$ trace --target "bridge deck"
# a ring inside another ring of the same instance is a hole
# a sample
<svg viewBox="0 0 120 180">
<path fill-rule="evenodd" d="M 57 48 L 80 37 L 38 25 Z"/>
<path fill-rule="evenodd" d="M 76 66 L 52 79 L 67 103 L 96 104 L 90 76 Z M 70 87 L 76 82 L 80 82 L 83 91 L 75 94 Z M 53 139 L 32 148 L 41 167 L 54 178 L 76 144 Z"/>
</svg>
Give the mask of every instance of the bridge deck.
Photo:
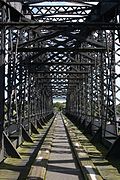
<svg viewBox="0 0 120 180">
<path fill-rule="evenodd" d="M 109 180 L 115 180 L 113 179 L 120 180 L 120 175 L 117 169 L 110 164 L 112 163 L 105 159 L 103 155 L 89 140 L 74 124 L 62 115 L 57 114 L 56 119 L 52 118 L 46 125 L 43 130 L 39 130 L 39 134 L 32 134 L 33 143 L 24 142 L 22 146 L 17 149 L 21 157 L 21 159 L 7 157 L 0 165 L 0 179 L 13 180 L 17 180 L 30 179 L 28 180 L 37 179 L 44 179 L 48 180 L 57 179 L 57 180 L 61 179 L 78 180 L 76 179 L 100 180 L 104 179 Z M 43 137 L 44 137 L 44 141 L 42 142 Z"/>
</svg>

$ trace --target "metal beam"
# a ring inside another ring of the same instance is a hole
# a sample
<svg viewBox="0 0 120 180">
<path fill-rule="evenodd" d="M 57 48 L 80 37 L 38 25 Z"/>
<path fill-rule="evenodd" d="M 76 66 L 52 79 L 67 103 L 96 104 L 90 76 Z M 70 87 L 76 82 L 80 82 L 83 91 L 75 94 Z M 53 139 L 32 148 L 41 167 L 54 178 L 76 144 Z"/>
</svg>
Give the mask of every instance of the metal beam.
<svg viewBox="0 0 120 180">
<path fill-rule="evenodd" d="M 35 70 L 37 71 L 30 71 L 30 73 L 41 74 L 87 74 L 90 72 L 86 71 L 39 71 Z"/>
<path fill-rule="evenodd" d="M 81 77 L 41 77 L 38 79 L 43 80 L 54 80 L 52 79 L 57 80 L 83 80 L 85 78 Z"/>
<path fill-rule="evenodd" d="M 69 52 L 67 51 L 71 52 L 75 51 L 76 52 L 80 52 L 78 51 L 83 52 L 101 52 L 106 51 L 106 48 L 101 48 L 103 47 L 97 48 L 82 48 L 72 47 L 74 48 L 70 47 L 66 47 L 62 48 L 57 47 L 53 47 L 39 48 L 33 48 L 27 47 L 29 48 L 18 48 L 17 51 L 20 52 L 41 52 L 41 54 L 48 52 L 61 52 L 59 53 L 65 52 Z M 15 52 L 15 49 L 14 50 Z"/>
<path fill-rule="evenodd" d="M 32 4 L 44 2 L 44 0 L 7 0 L 9 3 L 9 1 L 12 2 L 20 2 L 26 4 Z M 86 3 L 84 2 L 93 2 L 93 0 L 73 0 L 75 1 L 69 0 L 64 1 L 67 2 L 72 2 L 77 3 L 81 3 L 88 4 Z M 100 0 L 94 0 L 94 2 L 98 2 Z M 54 2 L 59 2 L 56 0 L 54 0 Z M 49 3 L 49 0 L 45 0 L 48 1 Z"/>
<path fill-rule="evenodd" d="M 88 66 L 95 65 L 95 63 L 80 62 L 33 62 L 31 63 L 27 62 L 29 63 L 26 62 L 21 64 L 24 64 L 22 65 L 33 66 L 38 66 L 36 67 L 46 65 L 50 66 L 57 65 L 62 65 L 62 66 L 66 65 L 70 66 L 73 65 L 71 66 L 76 65 L 74 66 L 78 65 L 83 66 Z"/>
<path fill-rule="evenodd" d="M 31 27 L 36 28 L 41 27 L 45 29 L 45 27 L 49 27 L 52 26 L 52 29 L 56 29 L 61 30 L 59 29 L 64 29 L 68 30 L 69 26 L 71 27 L 70 30 L 74 27 L 74 29 L 80 29 L 87 28 L 91 28 L 92 31 L 97 30 L 119 30 L 120 28 L 120 23 L 114 23 L 110 22 L 112 23 L 104 22 L 81 22 L 83 23 L 77 22 L 37 22 L 34 21 L 30 22 L 0 22 L 0 27 L 8 27 L 15 28 L 13 27 L 20 28 L 24 28 L 26 27 L 33 28 Z"/>
<path fill-rule="evenodd" d="M 59 85 L 60 83 L 60 85 L 64 84 L 62 85 L 66 84 L 64 85 L 73 84 L 79 84 L 79 82 L 74 82 L 76 81 L 68 82 L 70 81 L 66 82 L 39 82 L 39 84 L 45 84 L 43 85 L 48 84 L 53 85 L 51 84 Z"/>
<path fill-rule="evenodd" d="M 116 9 L 118 5 L 119 7 L 120 3 L 119 0 L 114 0 L 116 1 L 110 0 L 104 0 L 102 1 L 95 6 L 89 14 L 85 21 L 83 22 L 86 23 L 91 23 L 89 24 L 96 23 L 97 21 L 96 28 L 99 29 L 99 25 L 100 23 L 102 28 L 102 24 L 107 24 L 107 26 L 105 28 L 107 31 L 109 28 L 111 24 L 112 26 L 111 30 L 112 29 L 117 30 L 117 29 L 120 30 L 120 25 L 118 22 L 118 27 L 116 23 L 110 23 L 110 20 L 114 18 L 117 12 Z M 83 28 L 82 28 L 79 34 L 78 44 L 84 42 L 87 38 L 87 37 L 91 35 L 91 33 L 96 29 L 92 28 L 91 28 L 87 26 Z M 114 24 L 114 26 L 112 25 Z"/>
</svg>

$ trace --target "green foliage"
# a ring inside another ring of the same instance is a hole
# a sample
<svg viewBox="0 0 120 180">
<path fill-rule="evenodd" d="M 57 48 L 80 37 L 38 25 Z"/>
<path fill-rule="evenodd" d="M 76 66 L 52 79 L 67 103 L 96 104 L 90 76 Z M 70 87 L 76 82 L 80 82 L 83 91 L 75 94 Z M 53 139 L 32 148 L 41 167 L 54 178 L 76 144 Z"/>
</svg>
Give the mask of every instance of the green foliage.
<svg viewBox="0 0 120 180">
<path fill-rule="evenodd" d="M 120 105 L 119 103 L 116 107 L 116 110 L 117 114 L 120 114 Z"/>
<path fill-rule="evenodd" d="M 55 110 L 60 111 L 65 107 L 65 104 L 63 103 L 57 102 L 53 104 Z"/>
</svg>

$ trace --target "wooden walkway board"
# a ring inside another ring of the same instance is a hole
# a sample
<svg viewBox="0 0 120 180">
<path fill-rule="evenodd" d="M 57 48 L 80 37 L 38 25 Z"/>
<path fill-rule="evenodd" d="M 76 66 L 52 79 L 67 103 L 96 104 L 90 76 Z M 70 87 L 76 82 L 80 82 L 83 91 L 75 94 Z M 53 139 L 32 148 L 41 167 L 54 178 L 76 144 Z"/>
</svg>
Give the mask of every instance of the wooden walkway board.
<svg viewBox="0 0 120 180">
<path fill-rule="evenodd" d="M 34 134 L 32 135 L 33 143 L 28 142 L 24 142 L 17 150 L 21 156 L 21 159 L 14 158 L 8 157 L 0 164 L 0 180 L 12 180 L 23 179 L 29 171 L 30 167 L 30 165 L 35 157 L 34 157 L 37 152 L 37 151 L 40 147 L 41 140 L 52 122 L 52 118 L 43 129 L 39 130 L 39 133 L 41 134 Z"/>
<path fill-rule="evenodd" d="M 86 160 L 90 160 L 85 162 L 88 164 L 87 165 L 87 167 L 89 167 L 89 163 L 91 161 L 93 165 L 92 167 L 96 167 L 95 168 L 99 173 L 103 179 L 108 180 L 119 180 L 120 178 L 120 174 L 116 168 L 112 166 L 110 162 L 108 160 L 107 161 L 103 155 L 89 140 L 75 125 L 66 118 L 65 117 L 65 122 L 67 129 L 68 127 L 68 132 L 69 132 L 71 136 L 71 140 L 74 145 L 74 147 L 76 142 L 80 148 L 81 150 L 81 147 L 86 154 Z M 78 151 L 77 156 L 79 156 L 79 160 L 81 164 L 82 163 L 83 166 L 86 165 L 83 157 L 83 161 L 81 157 L 82 156 L 82 152 L 79 152 L 78 148 L 75 147 L 77 151 Z"/>
</svg>

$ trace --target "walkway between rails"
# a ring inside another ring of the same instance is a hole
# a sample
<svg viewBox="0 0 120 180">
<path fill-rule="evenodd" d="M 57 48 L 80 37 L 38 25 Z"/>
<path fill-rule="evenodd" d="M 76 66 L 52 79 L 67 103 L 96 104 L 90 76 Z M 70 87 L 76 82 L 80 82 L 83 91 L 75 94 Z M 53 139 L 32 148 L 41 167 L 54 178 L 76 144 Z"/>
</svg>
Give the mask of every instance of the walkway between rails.
<svg viewBox="0 0 120 180">
<path fill-rule="evenodd" d="M 48 165 L 46 177 L 47 180 L 54 180 L 52 179 L 61 180 L 68 180 L 66 179 L 72 180 L 76 180 L 80 179 L 81 173 L 79 168 L 77 168 L 73 155 L 71 149 L 65 129 L 62 119 L 60 114 L 57 114 L 55 121 L 57 120 L 55 127 L 53 143 L 52 142 L 52 147 L 49 162 L 48 160 Z"/>
</svg>

